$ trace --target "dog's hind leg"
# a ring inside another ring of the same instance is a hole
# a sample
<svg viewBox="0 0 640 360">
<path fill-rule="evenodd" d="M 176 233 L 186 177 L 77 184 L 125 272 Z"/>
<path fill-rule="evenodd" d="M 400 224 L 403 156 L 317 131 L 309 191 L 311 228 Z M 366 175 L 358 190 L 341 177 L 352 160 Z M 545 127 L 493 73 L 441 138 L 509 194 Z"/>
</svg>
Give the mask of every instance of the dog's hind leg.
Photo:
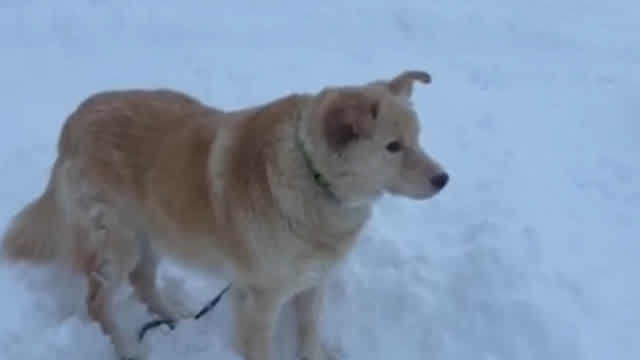
<svg viewBox="0 0 640 360">
<path fill-rule="evenodd" d="M 157 263 L 156 256 L 146 240 L 141 242 L 141 250 L 139 260 L 136 266 L 129 276 L 130 281 L 137 295 L 149 308 L 149 310 L 164 320 L 174 321 L 189 315 L 174 311 L 169 307 L 160 293 L 156 283 Z"/>
<path fill-rule="evenodd" d="M 122 360 L 141 360 L 146 359 L 148 353 L 145 347 L 136 341 L 135 337 L 122 329 L 115 316 L 115 306 L 114 302 L 117 289 L 124 281 L 135 265 L 138 257 L 136 241 L 132 232 L 113 221 L 113 217 L 108 217 L 103 208 L 93 209 L 89 214 L 88 235 L 89 239 L 95 246 L 95 252 L 88 257 L 85 266 L 85 271 L 88 281 L 89 288 L 86 300 L 89 314 L 93 320 L 99 323 L 104 333 L 110 337 L 118 357 Z"/>
</svg>

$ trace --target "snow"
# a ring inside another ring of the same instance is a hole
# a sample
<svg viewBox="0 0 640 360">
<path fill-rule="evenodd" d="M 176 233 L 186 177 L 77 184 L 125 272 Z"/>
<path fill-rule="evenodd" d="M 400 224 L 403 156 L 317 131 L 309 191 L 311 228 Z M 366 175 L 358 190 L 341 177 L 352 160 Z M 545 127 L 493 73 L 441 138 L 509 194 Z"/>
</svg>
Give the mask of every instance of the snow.
<svg viewBox="0 0 640 360">
<path fill-rule="evenodd" d="M 323 322 L 323 337 L 340 359 L 526 360 L 531 359 L 631 360 L 640 358 L 640 284 L 635 277 L 640 271 L 640 192 L 637 136 L 640 132 L 640 42 L 637 17 L 640 6 L 631 0 L 576 0 L 554 1 L 475 0 L 323 1 L 215 2 L 67 0 L 63 1 L 25 0 L 0 2 L 0 110 L 0 230 L 16 211 L 43 189 L 54 155 L 58 133 L 65 116 L 89 93 L 114 88 L 163 86 L 182 90 L 222 108 L 237 108 L 272 99 L 293 91 L 314 91 L 326 85 L 366 82 L 412 68 L 430 71 L 434 84 L 415 88 L 414 101 L 423 123 L 425 147 L 448 169 L 453 179 L 443 193 L 424 203 L 388 197 L 381 202 L 358 247 L 333 282 Z M 0 265 L 0 359 L 113 359 L 109 342 L 83 308 L 83 282 L 51 268 Z M 214 311 L 198 321 L 183 321 L 175 331 L 152 330 L 146 339 L 153 359 L 240 359 L 231 349 L 229 303 L 224 299 Z M 167 294 L 188 302 L 195 312 L 224 286 L 223 281 L 206 279 L 167 263 L 161 279 Z M 150 317 L 145 308 L 124 289 L 120 316 L 135 329 Z M 290 313 L 285 313 L 277 338 L 282 360 L 293 347 Z"/>
</svg>

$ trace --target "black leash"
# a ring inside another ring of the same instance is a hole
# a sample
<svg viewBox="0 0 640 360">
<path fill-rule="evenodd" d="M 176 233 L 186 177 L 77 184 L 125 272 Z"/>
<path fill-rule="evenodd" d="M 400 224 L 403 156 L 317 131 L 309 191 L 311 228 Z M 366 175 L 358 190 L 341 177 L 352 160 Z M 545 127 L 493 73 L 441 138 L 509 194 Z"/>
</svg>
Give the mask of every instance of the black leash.
<svg viewBox="0 0 640 360">
<path fill-rule="evenodd" d="M 141 343 L 147 331 L 153 328 L 163 325 L 167 325 L 170 329 L 170 330 L 174 330 L 176 326 L 176 321 L 163 319 L 157 319 L 159 320 L 154 320 L 147 323 L 142 327 L 138 333 L 138 341 Z M 230 288 L 232 284 L 229 284 L 213 299 L 200 310 L 194 317 L 195 321 L 199 319 L 206 314 L 216 306 L 219 302 L 223 296 Z"/>
</svg>

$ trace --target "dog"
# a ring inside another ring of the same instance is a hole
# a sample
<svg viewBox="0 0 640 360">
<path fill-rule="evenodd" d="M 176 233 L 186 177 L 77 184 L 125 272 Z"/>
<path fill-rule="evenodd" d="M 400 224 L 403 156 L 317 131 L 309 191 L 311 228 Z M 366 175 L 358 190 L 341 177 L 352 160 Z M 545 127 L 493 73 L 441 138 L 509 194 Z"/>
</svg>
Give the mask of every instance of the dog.
<svg viewBox="0 0 640 360">
<path fill-rule="evenodd" d="M 146 355 L 134 339 L 129 338 L 114 318 L 112 300 L 115 288 L 127 280 L 150 311 L 164 318 L 177 320 L 182 317 L 165 303 L 154 282 L 159 259 L 165 255 L 190 268 L 216 274 L 229 281 L 234 321 L 234 347 L 247 360 L 272 360 L 272 338 L 280 309 L 291 300 L 297 319 L 298 359 L 325 360 L 330 358 L 318 331 L 327 282 L 339 264 L 348 256 L 370 216 L 372 206 L 384 193 L 419 200 L 431 198 L 446 186 L 450 176 L 419 144 L 420 123 L 411 102 L 414 83 L 431 84 L 431 76 L 425 71 L 407 70 L 388 80 L 377 80 L 356 85 L 328 86 L 314 93 L 293 93 L 260 105 L 227 111 L 209 106 L 181 92 L 165 89 L 130 89 L 99 92 L 85 99 L 67 118 L 59 135 L 58 151 L 45 191 L 12 218 L 1 245 L 8 260 L 64 264 L 86 278 L 89 285 L 86 301 L 88 312 L 110 338 L 120 359 L 143 359 Z"/>
</svg>

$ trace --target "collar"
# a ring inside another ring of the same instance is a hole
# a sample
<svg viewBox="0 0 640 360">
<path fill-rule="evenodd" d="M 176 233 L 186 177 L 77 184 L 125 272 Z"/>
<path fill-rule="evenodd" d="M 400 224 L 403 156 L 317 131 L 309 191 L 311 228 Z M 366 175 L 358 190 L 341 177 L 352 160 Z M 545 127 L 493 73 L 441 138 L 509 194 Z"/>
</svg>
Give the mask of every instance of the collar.
<svg viewBox="0 0 640 360">
<path fill-rule="evenodd" d="M 299 129 L 300 125 L 296 126 L 295 143 L 296 147 L 300 152 L 307 168 L 311 174 L 314 181 L 316 185 L 320 188 L 331 198 L 336 201 L 339 201 L 336 195 L 331 189 L 331 184 L 326 178 L 314 165 L 312 160 L 307 151 L 301 138 L 299 133 Z"/>
</svg>

